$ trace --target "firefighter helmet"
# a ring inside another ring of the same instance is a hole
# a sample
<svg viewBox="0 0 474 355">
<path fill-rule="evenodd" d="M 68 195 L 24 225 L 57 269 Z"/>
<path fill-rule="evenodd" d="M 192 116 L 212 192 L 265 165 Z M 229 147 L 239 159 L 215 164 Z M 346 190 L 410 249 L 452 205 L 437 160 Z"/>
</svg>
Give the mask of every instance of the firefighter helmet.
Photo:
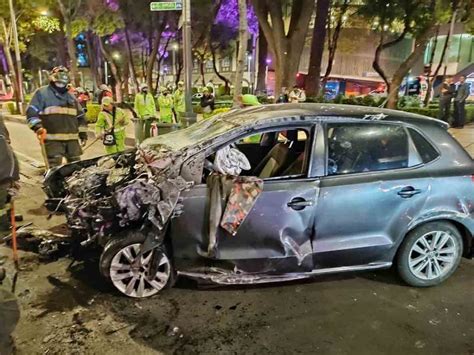
<svg viewBox="0 0 474 355">
<path fill-rule="evenodd" d="M 55 83 L 60 83 L 66 86 L 69 82 L 70 81 L 68 69 L 63 66 L 57 66 L 52 69 L 50 73 L 50 81 L 51 81 Z"/>
</svg>

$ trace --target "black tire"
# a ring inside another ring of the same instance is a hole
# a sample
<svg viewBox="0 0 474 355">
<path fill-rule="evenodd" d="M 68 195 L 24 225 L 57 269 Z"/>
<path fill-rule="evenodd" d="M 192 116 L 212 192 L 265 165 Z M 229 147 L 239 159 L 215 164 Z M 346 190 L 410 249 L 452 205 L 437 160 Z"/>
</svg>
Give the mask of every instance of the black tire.
<svg viewBox="0 0 474 355">
<path fill-rule="evenodd" d="M 430 222 L 420 226 L 409 232 L 400 246 L 397 257 L 397 264 L 399 275 L 408 285 L 416 287 L 429 287 L 439 285 L 451 276 L 459 266 L 463 252 L 463 239 L 458 229 L 452 223 L 441 221 L 437 221 L 435 222 Z M 453 244 L 457 252 L 456 256 L 444 274 L 429 280 L 421 278 L 414 274 L 409 265 L 410 257 L 410 253 L 414 245 L 421 238 L 431 232 L 435 232 L 436 231 L 445 232 L 452 236 Z"/>
<path fill-rule="evenodd" d="M 139 232 L 133 231 L 125 235 L 116 237 L 110 240 L 105 246 L 100 258 L 99 265 L 100 272 L 108 281 L 112 283 L 110 276 L 110 269 L 112 261 L 115 256 L 119 251 L 128 246 L 134 244 L 140 244 L 144 243 L 146 236 Z M 171 255 L 168 251 L 167 245 L 158 246 L 158 251 L 166 255 L 170 262 L 170 276 L 164 288 L 170 288 L 174 286 L 177 278 L 177 274 L 175 270 Z"/>
</svg>

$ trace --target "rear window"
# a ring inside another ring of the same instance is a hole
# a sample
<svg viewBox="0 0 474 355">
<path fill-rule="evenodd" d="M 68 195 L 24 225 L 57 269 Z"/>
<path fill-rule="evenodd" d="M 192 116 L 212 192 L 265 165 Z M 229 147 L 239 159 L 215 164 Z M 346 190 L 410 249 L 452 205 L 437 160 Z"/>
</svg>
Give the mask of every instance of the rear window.
<svg viewBox="0 0 474 355">
<path fill-rule="evenodd" d="M 439 155 L 435 148 L 418 132 L 412 128 L 408 128 L 409 133 L 416 148 L 422 160 L 425 164 L 432 161 L 438 157 Z"/>
<path fill-rule="evenodd" d="M 336 175 L 396 169 L 404 168 L 408 167 L 409 154 L 408 149 L 408 137 L 403 127 L 396 125 L 369 123 L 342 123 L 340 124 L 328 124 L 328 175 Z"/>
</svg>

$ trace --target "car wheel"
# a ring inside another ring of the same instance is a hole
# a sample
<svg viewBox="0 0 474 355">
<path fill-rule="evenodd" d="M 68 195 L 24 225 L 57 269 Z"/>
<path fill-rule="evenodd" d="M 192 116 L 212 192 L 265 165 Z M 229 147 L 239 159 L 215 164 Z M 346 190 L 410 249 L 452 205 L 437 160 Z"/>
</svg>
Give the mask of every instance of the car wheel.
<svg viewBox="0 0 474 355">
<path fill-rule="evenodd" d="M 438 285 L 451 276 L 460 264 L 463 251 L 463 243 L 462 238 L 457 228 L 450 223 L 446 222 L 430 222 L 419 227 L 410 232 L 403 242 L 399 250 L 397 263 L 400 276 L 408 285 L 419 287 L 426 287 Z"/>
<path fill-rule="evenodd" d="M 110 280 L 115 287 L 122 293 L 130 297 L 140 298 L 144 298 L 152 296 L 156 294 L 166 287 L 170 287 L 174 284 L 175 272 L 170 258 L 164 246 L 159 247 L 145 253 L 138 259 L 140 248 L 145 240 L 145 236 L 139 233 L 131 233 L 126 236 L 121 238 L 115 238 L 109 241 L 105 247 L 100 259 L 100 270 L 103 275 Z M 154 275 L 150 275 L 150 271 L 153 267 L 156 271 Z M 157 266 L 152 265 L 157 262 Z"/>
</svg>

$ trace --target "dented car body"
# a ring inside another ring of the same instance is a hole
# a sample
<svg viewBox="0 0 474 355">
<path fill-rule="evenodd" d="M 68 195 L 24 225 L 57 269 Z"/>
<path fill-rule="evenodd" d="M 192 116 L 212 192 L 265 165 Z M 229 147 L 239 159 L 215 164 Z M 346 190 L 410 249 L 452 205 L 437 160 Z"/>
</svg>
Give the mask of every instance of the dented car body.
<svg viewBox="0 0 474 355">
<path fill-rule="evenodd" d="M 285 104 L 256 107 L 227 113 L 196 124 L 186 129 L 150 139 L 136 150 L 99 160 L 84 161 L 67 165 L 49 173 L 45 180 L 49 208 L 54 209 L 59 203 L 66 212 L 73 238 L 79 238 L 83 245 L 97 243 L 105 247 L 100 269 L 122 293 L 134 297 L 149 297 L 171 283 L 176 274 L 221 284 L 261 283 L 300 279 L 327 273 L 387 268 L 396 263 L 404 280 L 413 286 L 431 286 L 442 282 L 453 273 L 462 257 L 472 255 L 474 224 L 474 165 L 472 159 L 448 133 L 446 124 L 440 121 L 399 111 L 353 106 L 314 104 Z M 261 190 L 246 199 L 251 208 L 239 214 L 237 226 L 233 234 L 218 224 L 230 196 L 222 193 L 226 187 L 210 185 L 210 176 L 216 176 L 217 152 L 230 146 L 247 156 L 250 169 L 241 172 L 239 178 L 249 177 L 261 184 Z M 213 202 L 212 189 L 222 192 Z"/>
</svg>

